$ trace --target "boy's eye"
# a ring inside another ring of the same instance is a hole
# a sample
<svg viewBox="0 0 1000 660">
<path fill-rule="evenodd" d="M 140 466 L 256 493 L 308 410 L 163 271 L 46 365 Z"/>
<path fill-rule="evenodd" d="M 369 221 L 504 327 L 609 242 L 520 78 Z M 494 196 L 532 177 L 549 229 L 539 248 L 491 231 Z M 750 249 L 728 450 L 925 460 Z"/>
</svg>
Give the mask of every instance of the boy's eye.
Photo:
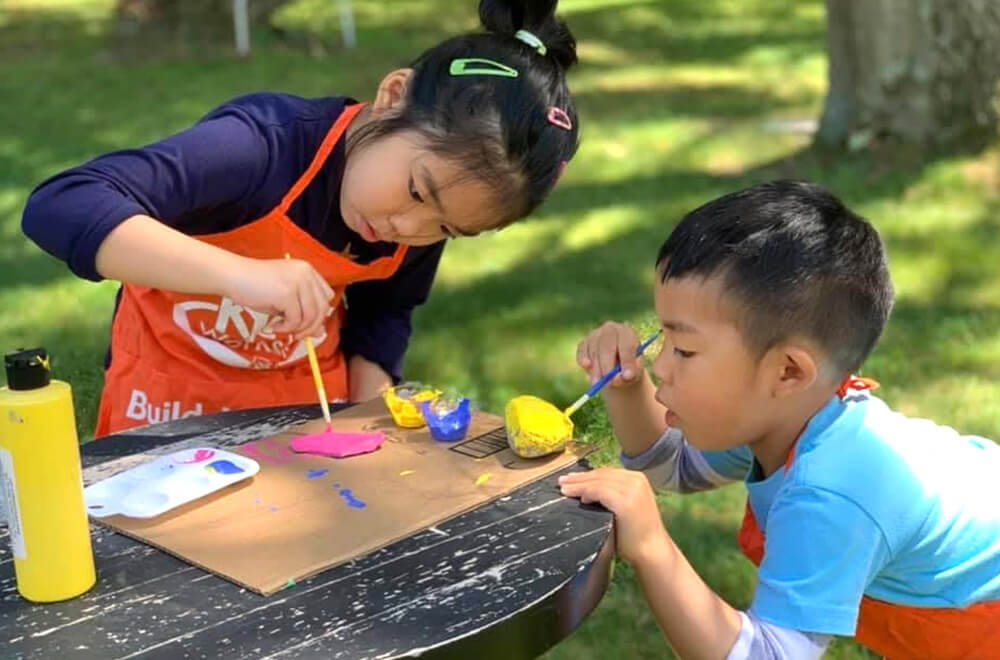
<svg viewBox="0 0 1000 660">
<path fill-rule="evenodd" d="M 411 174 L 409 181 L 409 193 L 412 199 L 413 199 L 419 203 L 423 203 L 423 199 L 419 192 L 416 188 L 414 180 Z"/>
<path fill-rule="evenodd" d="M 695 353 L 692 351 L 686 351 L 678 348 L 674 348 L 674 354 L 681 358 L 685 359 L 692 357 Z"/>
</svg>

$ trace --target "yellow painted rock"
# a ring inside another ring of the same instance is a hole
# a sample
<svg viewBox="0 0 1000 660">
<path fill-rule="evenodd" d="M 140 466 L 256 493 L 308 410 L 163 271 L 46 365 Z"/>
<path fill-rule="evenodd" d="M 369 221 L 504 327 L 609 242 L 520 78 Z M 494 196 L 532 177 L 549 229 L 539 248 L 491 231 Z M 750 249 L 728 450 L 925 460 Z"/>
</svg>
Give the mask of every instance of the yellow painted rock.
<svg viewBox="0 0 1000 660">
<path fill-rule="evenodd" d="M 425 424 L 425 420 L 416 404 L 421 401 L 431 401 L 440 395 L 440 391 L 417 383 L 404 383 L 388 389 L 383 392 L 383 397 L 396 425 L 405 428 L 422 428 Z"/>
<path fill-rule="evenodd" d="M 535 396 L 521 395 L 509 401 L 505 410 L 505 420 L 509 445 L 514 452 L 523 458 L 532 458 L 562 451 L 573 436 L 573 423 L 559 408 Z"/>
</svg>

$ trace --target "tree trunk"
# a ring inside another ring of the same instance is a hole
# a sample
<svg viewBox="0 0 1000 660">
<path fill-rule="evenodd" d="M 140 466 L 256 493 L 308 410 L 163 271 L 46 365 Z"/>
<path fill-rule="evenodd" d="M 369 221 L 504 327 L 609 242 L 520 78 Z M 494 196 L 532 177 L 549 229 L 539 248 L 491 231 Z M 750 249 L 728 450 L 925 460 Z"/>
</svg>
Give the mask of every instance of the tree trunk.
<svg viewBox="0 0 1000 660">
<path fill-rule="evenodd" d="M 996 0 L 826 0 L 828 21 L 829 89 L 816 140 L 827 145 L 861 145 L 873 139 L 893 139 L 925 148 L 941 148 L 971 141 L 981 144 L 997 136 L 997 92 L 1000 79 L 1000 2 Z"/>
</svg>

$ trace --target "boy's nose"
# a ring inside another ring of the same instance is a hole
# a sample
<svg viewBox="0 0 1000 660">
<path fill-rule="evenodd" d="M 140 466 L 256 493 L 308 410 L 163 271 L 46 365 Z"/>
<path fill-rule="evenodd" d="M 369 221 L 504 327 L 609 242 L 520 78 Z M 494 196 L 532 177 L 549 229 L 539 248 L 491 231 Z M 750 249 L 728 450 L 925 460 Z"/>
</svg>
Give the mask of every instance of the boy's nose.
<svg viewBox="0 0 1000 660">
<path fill-rule="evenodd" d="M 664 384 L 669 385 L 672 381 L 671 374 L 666 356 L 667 349 L 665 347 L 661 349 L 653 363 L 652 368 L 654 375 Z"/>
</svg>

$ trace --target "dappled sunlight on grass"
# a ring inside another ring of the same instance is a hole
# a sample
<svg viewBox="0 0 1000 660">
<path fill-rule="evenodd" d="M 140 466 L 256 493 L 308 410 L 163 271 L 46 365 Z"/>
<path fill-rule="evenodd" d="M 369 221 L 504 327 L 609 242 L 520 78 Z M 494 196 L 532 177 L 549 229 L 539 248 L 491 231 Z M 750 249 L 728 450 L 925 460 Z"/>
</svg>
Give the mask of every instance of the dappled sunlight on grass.
<svg viewBox="0 0 1000 660">
<path fill-rule="evenodd" d="M 495 413 L 515 394 L 532 393 L 564 406 L 589 385 L 575 363 L 575 347 L 583 335 L 606 319 L 649 325 L 655 251 L 684 213 L 718 195 L 772 177 L 810 179 L 827 186 L 878 227 L 888 245 L 899 301 L 886 335 L 863 371 L 883 382 L 882 397 L 905 412 L 992 437 L 1000 435 L 1000 235 L 1000 150 L 922 160 L 904 152 L 835 153 L 809 148 L 809 132 L 786 126 L 819 117 L 826 86 L 824 3 L 777 0 L 563 0 L 559 5 L 579 41 L 580 66 L 569 78 L 581 116 L 583 145 L 553 195 L 532 217 L 489 237 L 449 243 L 431 299 L 414 314 L 415 331 L 406 363 L 407 376 L 461 390 Z M 354 0 L 359 48 L 342 47 L 336 2 L 297 0 L 277 18 L 282 34 L 254 25 L 254 55 L 242 61 L 224 44 L 113 44 L 107 36 L 114 0 L 0 0 L 0 286 L 0 346 L 43 344 L 54 354 L 57 376 L 73 382 L 81 436 L 92 430 L 115 285 L 82 282 L 20 235 L 20 211 L 32 187 L 54 172 L 111 150 L 144 144 L 181 129 L 232 96 L 269 88 L 307 96 L 346 95 L 368 101 L 382 76 L 449 34 L 477 27 L 474 0 Z M 742 513 L 742 487 L 689 497 L 661 495 L 659 504 L 672 534 L 710 585 L 737 606 L 749 602 L 754 573 L 738 552 L 733 536 Z M 632 570 L 621 564 L 606 598 L 581 629 L 545 657 L 556 659 L 672 657 L 642 600 Z M 594 444 L 597 465 L 614 465 L 618 454 L 601 403 L 595 400 L 575 416 L 579 436 Z M 837 642 L 827 658 L 871 658 L 850 643 Z"/>
</svg>

